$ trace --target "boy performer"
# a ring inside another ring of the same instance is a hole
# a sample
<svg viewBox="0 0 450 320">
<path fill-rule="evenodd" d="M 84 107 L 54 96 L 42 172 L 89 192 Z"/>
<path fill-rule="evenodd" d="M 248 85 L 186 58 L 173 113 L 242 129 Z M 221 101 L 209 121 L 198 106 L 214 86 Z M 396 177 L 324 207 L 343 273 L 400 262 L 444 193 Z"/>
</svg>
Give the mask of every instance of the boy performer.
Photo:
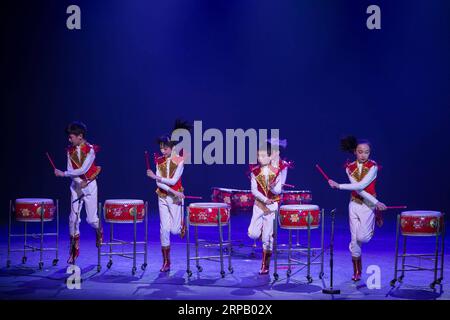
<svg viewBox="0 0 450 320">
<path fill-rule="evenodd" d="M 261 268 L 258 274 L 265 275 L 269 273 L 270 258 L 272 253 L 273 239 L 273 225 L 280 198 L 280 194 L 282 190 L 281 185 L 281 170 L 275 168 L 270 165 L 271 159 L 271 153 L 269 148 L 260 147 L 258 151 L 258 164 L 251 169 L 251 190 L 255 198 L 252 217 L 248 231 L 249 238 L 256 239 L 261 238 L 263 245 L 263 255 Z"/>
<path fill-rule="evenodd" d="M 158 138 L 158 142 L 161 154 L 160 156 L 155 156 L 156 170 L 156 174 L 151 170 L 147 170 L 147 176 L 152 179 L 156 180 L 160 219 L 160 237 L 163 262 L 160 272 L 166 272 L 170 271 L 170 234 L 179 235 L 182 239 L 185 234 L 185 228 L 182 209 L 184 196 L 182 182 L 182 176 L 184 168 L 184 160 L 182 156 L 178 155 L 174 148 L 178 142 L 171 140 L 171 135 L 163 135 Z M 187 122 L 177 121 L 174 130 L 181 129 L 190 130 L 191 126 Z"/>
<path fill-rule="evenodd" d="M 83 123 L 75 121 L 69 124 L 66 129 L 66 133 L 71 144 L 67 149 L 67 170 L 63 171 L 56 169 L 54 172 L 57 177 L 69 177 L 73 180 L 70 187 L 71 195 L 71 210 L 69 218 L 70 244 L 70 251 L 67 263 L 74 264 L 79 254 L 80 230 L 79 232 L 80 218 L 80 214 L 84 203 L 87 216 L 86 221 L 96 230 L 96 242 L 97 248 L 102 243 L 103 231 L 99 223 L 98 212 L 98 189 L 96 180 L 102 168 L 95 164 L 96 152 L 98 151 L 98 147 L 91 144 L 86 141 L 87 128 Z"/>
</svg>

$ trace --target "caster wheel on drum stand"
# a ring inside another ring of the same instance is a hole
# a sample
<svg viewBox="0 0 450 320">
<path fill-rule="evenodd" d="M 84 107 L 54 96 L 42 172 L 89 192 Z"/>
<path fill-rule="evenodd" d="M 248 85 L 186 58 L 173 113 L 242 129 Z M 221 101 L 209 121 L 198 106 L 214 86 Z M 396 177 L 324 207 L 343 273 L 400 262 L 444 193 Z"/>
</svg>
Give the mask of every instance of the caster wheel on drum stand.
<svg viewBox="0 0 450 320">
<path fill-rule="evenodd" d="M 431 290 L 432 289 L 436 289 L 435 288 L 436 283 L 434 282 L 433 281 L 430 285 Z"/>
<path fill-rule="evenodd" d="M 322 271 L 319 275 L 319 279 L 323 279 L 324 275 L 324 274 Z"/>
<path fill-rule="evenodd" d="M 97 267 L 97 272 L 100 272 L 102 268 L 99 264 Z"/>
<path fill-rule="evenodd" d="M 231 274 L 235 273 L 234 272 L 234 271 L 233 267 L 229 267 L 228 269 Z"/>
<path fill-rule="evenodd" d="M 223 271 L 220 272 L 222 278 L 226 277 L 225 276 L 225 272 Z"/>
<path fill-rule="evenodd" d="M 394 279 L 390 281 L 390 285 L 391 287 L 395 287 L 396 281 L 398 280 Z"/>
<path fill-rule="evenodd" d="M 185 271 L 187 272 L 188 277 L 191 277 L 192 275 L 192 271 L 190 270 Z"/>
<path fill-rule="evenodd" d="M 134 267 L 132 269 L 132 275 L 134 276 L 136 273 L 137 269 L 138 268 Z"/>
<path fill-rule="evenodd" d="M 27 257 L 23 256 L 25 257 L 22 257 L 22 264 L 25 264 L 27 261 Z"/>
<path fill-rule="evenodd" d="M 308 276 L 306 277 L 309 284 L 313 282 L 313 278 L 310 276 Z"/>
<path fill-rule="evenodd" d="M 197 267 L 198 272 L 202 272 L 203 270 L 203 269 L 199 264 Z"/>
<path fill-rule="evenodd" d="M 6 264 L 6 268 L 10 268 L 11 265 L 11 261 L 9 260 L 7 260 Z"/>
<path fill-rule="evenodd" d="M 147 266 L 147 263 L 145 263 L 141 265 L 141 270 L 145 271 Z"/>
<path fill-rule="evenodd" d="M 278 273 L 274 273 L 273 275 L 276 282 L 279 278 L 279 277 Z"/>
<path fill-rule="evenodd" d="M 291 275 L 291 271 L 289 268 L 286 273 L 287 277 L 290 277 Z"/>
<path fill-rule="evenodd" d="M 443 279 L 444 278 L 440 278 L 436 280 L 436 284 L 440 285 Z"/>
<path fill-rule="evenodd" d="M 402 283 L 401 282 L 403 281 L 404 275 L 403 275 L 398 278 L 398 282 Z"/>
<path fill-rule="evenodd" d="M 55 259 L 52 261 L 52 265 L 54 266 L 58 266 L 57 265 L 59 261 L 59 259 Z"/>
<path fill-rule="evenodd" d="M 113 264 L 113 262 L 114 261 L 110 260 L 107 265 L 107 268 L 110 269 Z"/>
</svg>

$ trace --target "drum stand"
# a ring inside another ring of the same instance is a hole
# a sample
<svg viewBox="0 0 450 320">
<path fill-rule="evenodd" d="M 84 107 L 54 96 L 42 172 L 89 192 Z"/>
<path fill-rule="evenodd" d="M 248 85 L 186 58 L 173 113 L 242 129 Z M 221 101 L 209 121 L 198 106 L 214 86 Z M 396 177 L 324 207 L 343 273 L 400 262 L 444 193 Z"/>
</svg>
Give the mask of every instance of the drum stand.
<svg viewBox="0 0 450 320">
<path fill-rule="evenodd" d="M 408 235 L 403 235 L 403 252 L 400 256 L 398 253 L 399 249 L 400 227 L 400 220 L 401 216 L 399 213 L 397 217 L 396 236 L 394 279 L 389 283 L 393 288 L 397 281 L 401 283 L 405 275 L 405 272 L 414 271 L 433 271 L 434 275 L 434 280 L 430 285 L 430 289 L 434 289 L 436 284 L 440 285 L 443 279 L 444 261 L 445 226 L 445 221 L 442 226 L 440 226 L 440 219 L 437 219 L 437 230 L 441 230 L 440 232 L 436 232 L 435 237 L 435 244 L 434 253 L 430 254 L 407 254 L 406 249 L 407 239 Z M 425 268 L 421 266 L 406 264 L 405 260 L 410 257 L 414 257 L 419 259 L 419 261 L 424 260 L 434 261 L 434 268 Z M 398 258 L 402 259 L 401 269 L 398 268 Z M 439 240 L 441 240 L 441 247 L 440 258 L 439 256 Z M 440 277 L 437 278 L 438 271 L 440 271 Z M 397 277 L 399 271 L 401 271 L 400 277 Z M 438 265 L 440 259 L 440 268 Z"/>
<path fill-rule="evenodd" d="M 312 219 L 312 215 L 308 214 L 307 225 L 307 248 L 300 248 L 292 249 L 292 231 L 297 229 L 289 229 L 289 237 L 288 249 L 282 249 L 278 248 L 278 228 L 279 210 L 276 211 L 276 216 L 274 220 L 274 242 L 273 246 L 274 258 L 274 279 L 278 280 L 279 277 L 278 272 L 278 265 L 288 266 L 287 277 L 290 277 L 291 273 L 291 266 L 296 265 L 307 266 L 307 278 L 309 284 L 313 281 L 310 270 L 311 265 L 321 265 L 319 276 L 322 280 L 324 273 L 324 267 L 323 269 L 324 261 L 324 208 L 321 211 L 321 244 L 320 248 L 311 248 L 311 229 L 310 227 Z M 278 263 L 278 254 L 286 251 L 288 254 L 288 263 Z M 313 251 L 319 251 L 321 256 L 321 262 L 311 262 L 311 256 Z M 302 255 L 306 255 L 307 260 L 306 263 L 297 258 L 293 258 L 291 254 L 296 252 Z"/>
<path fill-rule="evenodd" d="M 22 264 L 26 264 L 27 258 L 26 253 L 29 251 L 34 252 L 39 251 L 39 269 L 42 270 L 44 264 L 43 259 L 43 255 L 44 251 L 55 251 L 55 257 L 52 262 L 52 266 L 56 266 L 59 260 L 58 256 L 59 246 L 58 247 L 59 239 L 59 203 L 56 199 L 56 232 L 52 233 L 44 233 L 44 217 L 45 213 L 44 204 L 43 202 L 40 209 L 41 211 L 40 228 L 40 232 L 35 234 L 36 233 L 28 234 L 27 231 L 27 221 L 24 221 L 24 234 L 14 234 L 11 232 L 12 226 L 12 215 L 14 208 L 11 199 L 10 202 L 9 209 L 8 232 L 8 244 L 7 261 L 6 265 L 8 269 L 11 265 L 10 254 L 12 252 L 23 252 Z M 23 249 L 11 249 L 11 237 L 24 237 Z M 44 247 L 44 237 L 48 236 L 55 236 L 56 243 L 54 248 L 52 247 Z M 28 244 L 27 240 L 29 237 L 40 240 L 40 244 L 39 247 L 33 246 Z"/>
<path fill-rule="evenodd" d="M 330 212 L 331 218 L 331 229 L 330 250 L 330 287 L 328 288 L 324 288 L 321 293 L 328 294 L 340 294 L 340 290 L 338 289 L 334 289 L 333 285 L 334 265 L 334 231 L 335 217 L 336 209 L 334 209 Z"/>
<path fill-rule="evenodd" d="M 109 221 L 110 227 L 110 237 L 109 242 L 102 242 L 98 248 L 98 260 L 97 271 L 100 272 L 101 270 L 101 256 L 108 256 L 109 260 L 107 266 L 109 270 L 113 264 L 113 256 L 119 256 L 124 258 L 133 259 L 132 275 L 136 274 L 137 269 L 136 265 L 137 255 L 144 255 L 144 262 L 141 266 L 141 270 L 145 271 L 147 266 L 148 252 L 148 246 L 147 242 L 148 238 L 148 204 L 149 203 L 145 202 L 144 221 L 144 241 L 137 241 L 137 209 L 135 206 L 135 212 L 133 222 L 131 222 L 133 225 L 133 241 L 126 241 L 118 239 L 114 237 L 114 223 Z M 113 252 L 113 246 L 123 246 L 125 245 L 133 245 L 133 250 L 130 252 Z M 101 226 L 101 220 L 103 215 L 100 212 L 102 212 L 102 208 L 101 203 L 99 205 L 99 222 Z M 109 246 L 109 252 L 102 252 L 102 246 Z M 137 245 L 143 245 L 143 251 L 137 251 Z M 103 214 L 105 209 L 103 206 Z"/>
<path fill-rule="evenodd" d="M 201 246 L 205 248 L 217 245 L 217 244 L 206 243 L 206 241 L 199 241 L 198 236 L 198 226 L 194 225 L 195 230 L 194 234 L 195 240 L 195 256 L 191 257 L 190 249 L 191 245 L 190 240 L 190 219 L 188 210 L 186 210 L 185 220 L 186 222 L 187 255 L 187 269 L 186 271 L 189 279 L 192 275 L 190 264 L 191 260 L 195 260 L 197 271 L 202 273 L 203 269 L 200 264 L 200 260 L 205 260 L 212 261 L 220 263 L 220 273 L 222 278 L 226 277 L 225 276 L 224 265 L 224 258 L 228 258 L 228 270 L 231 274 L 234 272 L 231 261 L 231 251 L 232 247 L 231 236 L 231 216 L 228 222 L 228 237 L 227 241 L 224 241 L 223 236 L 223 232 L 222 227 L 226 226 L 226 224 L 222 224 L 220 210 L 218 210 L 218 217 L 219 239 L 218 245 L 219 247 L 219 256 L 199 256 L 199 247 Z M 224 254 L 225 246 L 227 247 L 227 254 Z"/>
</svg>

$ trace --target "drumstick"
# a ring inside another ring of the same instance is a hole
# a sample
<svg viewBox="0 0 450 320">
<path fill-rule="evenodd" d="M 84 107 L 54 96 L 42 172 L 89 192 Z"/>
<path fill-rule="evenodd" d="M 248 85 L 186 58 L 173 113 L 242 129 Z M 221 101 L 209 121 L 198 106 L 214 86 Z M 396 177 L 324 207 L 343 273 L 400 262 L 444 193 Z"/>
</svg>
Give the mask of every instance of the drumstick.
<svg viewBox="0 0 450 320">
<path fill-rule="evenodd" d="M 145 151 L 144 154 L 145 154 L 145 158 L 147 170 L 150 170 L 149 156 L 148 151 Z"/>
<path fill-rule="evenodd" d="M 330 180 L 328 176 L 326 174 L 318 164 L 316 164 L 316 167 L 321 174 L 322 174 L 324 178 L 328 181 Z"/>
<path fill-rule="evenodd" d="M 56 170 L 56 167 L 51 157 L 47 151 L 46 153 L 47 157 L 54 170 Z"/>
<path fill-rule="evenodd" d="M 287 184 L 283 184 L 284 187 L 293 188 L 295 188 L 295 185 Z"/>
<path fill-rule="evenodd" d="M 405 209 L 408 207 L 404 205 L 402 206 L 387 206 L 386 209 Z"/>
<path fill-rule="evenodd" d="M 184 198 L 189 199 L 202 199 L 202 197 L 198 196 L 189 196 L 185 195 Z"/>
</svg>

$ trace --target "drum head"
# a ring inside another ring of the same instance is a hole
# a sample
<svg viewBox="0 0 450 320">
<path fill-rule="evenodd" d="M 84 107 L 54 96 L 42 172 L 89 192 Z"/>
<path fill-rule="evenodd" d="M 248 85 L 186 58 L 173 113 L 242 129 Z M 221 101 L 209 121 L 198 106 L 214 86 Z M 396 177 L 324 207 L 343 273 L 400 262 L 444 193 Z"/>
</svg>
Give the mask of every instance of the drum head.
<svg viewBox="0 0 450 320">
<path fill-rule="evenodd" d="M 418 210 L 416 211 L 405 211 L 401 213 L 401 216 L 405 216 L 422 217 L 439 217 L 443 214 L 442 213 L 437 211 L 432 211 Z"/>
<path fill-rule="evenodd" d="M 319 210 L 319 207 L 316 205 L 282 205 L 280 208 L 280 210 L 290 210 L 288 211 L 297 210 Z"/>
<path fill-rule="evenodd" d="M 41 203 L 48 204 L 53 204 L 53 200 L 52 199 L 42 198 L 18 198 L 20 199 L 16 199 L 16 204 L 43 204 Z"/>
<path fill-rule="evenodd" d="M 284 191 L 283 189 L 283 193 L 292 194 L 310 194 L 311 192 L 307 190 L 288 190 Z"/>
<path fill-rule="evenodd" d="M 224 203 L 217 203 L 213 202 L 209 203 L 205 202 L 206 203 L 192 203 L 188 206 L 191 208 L 229 208 L 229 205 L 228 205 Z"/>
<path fill-rule="evenodd" d="M 144 204 L 144 202 L 143 200 L 131 199 L 110 199 L 105 201 L 105 205 L 140 205 Z"/>
</svg>

